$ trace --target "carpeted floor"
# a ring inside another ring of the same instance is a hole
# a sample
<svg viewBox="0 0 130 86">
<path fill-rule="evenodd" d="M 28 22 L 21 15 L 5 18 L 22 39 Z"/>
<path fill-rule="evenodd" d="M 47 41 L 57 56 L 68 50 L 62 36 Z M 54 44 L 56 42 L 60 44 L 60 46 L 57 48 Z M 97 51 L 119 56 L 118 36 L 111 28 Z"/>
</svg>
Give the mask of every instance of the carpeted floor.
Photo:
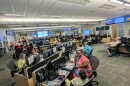
<svg viewBox="0 0 130 86">
<path fill-rule="evenodd" d="M 90 46 L 94 48 L 93 55 L 98 57 L 100 61 L 100 65 L 98 67 L 97 72 L 98 74 L 96 80 L 100 81 L 98 86 L 130 86 L 130 80 L 129 82 L 130 78 L 130 57 L 126 57 L 123 55 L 119 56 L 107 57 L 107 53 L 104 50 L 104 45 L 102 44 L 97 44 L 92 46 Z M 6 60 L 7 60 L 12 57 L 10 54 L 8 54 L 4 55 L 4 56 L 0 58 L 0 86 L 10 86 L 11 80 L 10 72 L 8 68 L 7 68 L 5 64 Z"/>
</svg>

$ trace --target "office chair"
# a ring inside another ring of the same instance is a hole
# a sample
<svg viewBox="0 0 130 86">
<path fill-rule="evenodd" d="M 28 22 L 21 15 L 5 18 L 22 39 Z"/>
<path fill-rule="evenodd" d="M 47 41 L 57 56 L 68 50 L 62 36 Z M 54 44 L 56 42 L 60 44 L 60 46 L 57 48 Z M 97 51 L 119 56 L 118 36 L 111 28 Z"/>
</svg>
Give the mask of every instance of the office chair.
<svg viewBox="0 0 130 86">
<path fill-rule="evenodd" d="M 36 79 L 37 81 L 35 85 L 35 86 L 39 86 L 37 85 L 42 86 L 42 82 L 46 80 L 47 78 L 46 74 L 45 76 L 46 72 L 45 74 L 45 69 L 41 69 L 41 71 L 40 69 L 36 75 Z"/>
<path fill-rule="evenodd" d="M 92 81 L 94 77 L 94 74 L 84 86 L 93 86 Z"/>
<path fill-rule="evenodd" d="M 18 73 L 18 69 L 13 59 L 9 59 L 11 60 L 7 60 L 6 63 L 7 67 L 11 70 L 11 76 L 14 77 L 14 75 L 17 71 Z M 13 86 L 15 86 L 13 85 L 17 82 L 14 82 L 10 85 Z"/>
<path fill-rule="evenodd" d="M 96 70 L 100 62 L 98 58 L 95 56 L 90 56 L 90 59 L 89 59 L 91 67 L 92 67 L 92 70 L 88 70 L 88 72 L 92 72 L 94 76 L 95 79 L 97 76 L 97 71 Z M 96 83 L 98 86 L 99 82 L 97 81 L 91 81 L 91 83 Z"/>
<path fill-rule="evenodd" d="M 120 57 L 119 51 L 120 45 L 123 43 L 119 43 L 119 45 L 118 43 L 116 47 L 111 49 L 112 56 L 113 55 L 119 55 Z"/>
<path fill-rule="evenodd" d="M 90 79 L 89 77 L 89 81 L 86 83 L 84 83 L 86 84 L 82 86 L 93 86 L 92 81 L 94 77 L 94 74 Z M 71 82 L 70 85 L 70 86 L 74 86 Z"/>
</svg>

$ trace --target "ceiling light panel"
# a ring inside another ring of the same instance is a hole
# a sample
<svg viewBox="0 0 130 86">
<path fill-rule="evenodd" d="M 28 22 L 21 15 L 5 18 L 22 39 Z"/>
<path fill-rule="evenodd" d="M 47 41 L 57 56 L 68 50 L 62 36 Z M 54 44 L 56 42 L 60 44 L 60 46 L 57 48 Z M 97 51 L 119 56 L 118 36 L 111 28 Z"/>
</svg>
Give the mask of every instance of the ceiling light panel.
<svg viewBox="0 0 130 86">
<path fill-rule="evenodd" d="M 124 4 L 124 1 L 122 0 L 110 0 L 110 1 L 120 4 Z"/>
<path fill-rule="evenodd" d="M 57 0 L 60 1 L 70 3 L 76 4 L 85 5 L 89 3 L 91 1 L 89 0 Z"/>
<path fill-rule="evenodd" d="M 98 8 L 111 9 L 115 8 L 116 6 L 111 5 L 107 4 L 103 4 L 103 5 L 98 6 Z"/>
</svg>

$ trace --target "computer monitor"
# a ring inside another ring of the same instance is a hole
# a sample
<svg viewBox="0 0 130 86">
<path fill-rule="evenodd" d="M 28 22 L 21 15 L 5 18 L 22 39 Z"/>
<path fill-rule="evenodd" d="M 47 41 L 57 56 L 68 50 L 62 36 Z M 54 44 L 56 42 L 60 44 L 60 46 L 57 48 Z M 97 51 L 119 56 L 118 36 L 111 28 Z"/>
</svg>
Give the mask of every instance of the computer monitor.
<svg viewBox="0 0 130 86">
<path fill-rule="evenodd" d="M 59 51 L 61 51 L 61 47 L 63 46 L 58 45 L 57 47 L 56 45 L 56 50 Z"/>
<path fill-rule="evenodd" d="M 54 53 L 50 50 L 52 49 L 48 49 L 48 51 L 47 49 L 48 57 L 52 55 Z"/>
<path fill-rule="evenodd" d="M 121 37 L 121 41 L 122 43 L 126 43 L 127 41 L 127 37 Z"/>
<path fill-rule="evenodd" d="M 36 63 L 40 60 L 40 56 L 37 54 L 35 55 L 33 55 L 34 61 L 34 63 Z"/>
<path fill-rule="evenodd" d="M 69 51 L 68 50 L 66 51 L 61 55 L 64 57 L 65 57 L 65 62 L 66 62 L 70 59 L 69 55 Z"/>
<path fill-rule="evenodd" d="M 34 58 L 35 57 L 31 56 L 27 58 L 26 61 L 27 66 L 33 65 L 31 64 L 34 62 Z"/>
<path fill-rule="evenodd" d="M 63 56 L 59 58 L 52 62 L 55 66 L 59 67 L 63 67 L 65 65 L 66 59 L 65 61 L 65 56 Z"/>
<path fill-rule="evenodd" d="M 58 58 L 56 57 L 59 57 L 59 53 L 55 53 L 57 54 L 54 54 L 50 57 L 48 57 L 52 59 L 50 60 L 53 61 L 53 60 Z"/>
<path fill-rule="evenodd" d="M 48 55 L 47 51 L 44 51 L 42 54 L 44 59 L 48 57 Z"/>
<path fill-rule="evenodd" d="M 52 65 L 51 60 L 49 60 L 46 65 L 45 68 L 45 70 L 49 70 L 53 69 L 53 63 Z"/>
<path fill-rule="evenodd" d="M 56 53 L 57 51 L 56 47 L 53 47 L 53 52 Z"/>
</svg>

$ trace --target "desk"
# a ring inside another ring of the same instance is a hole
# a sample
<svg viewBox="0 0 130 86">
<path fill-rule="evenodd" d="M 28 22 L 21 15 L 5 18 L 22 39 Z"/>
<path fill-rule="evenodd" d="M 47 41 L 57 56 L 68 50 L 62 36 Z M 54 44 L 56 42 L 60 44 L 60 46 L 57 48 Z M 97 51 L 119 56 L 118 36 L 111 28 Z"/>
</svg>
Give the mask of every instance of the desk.
<svg viewBox="0 0 130 86">
<path fill-rule="evenodd" d="M 36 64 L 30 67 L 25 68 L 24 71 L 24 75 L 17 73 L 15 73 L 15 77 L 14 77 L 16 82 L 16 86 L 32 86 L 36 85 L 33 83 L 32 72 L 41 67 L 45 65 L 48 61 L 49 60 L 54 58 L 50 58 L 54 56 L 58 58 L 59 57 L 59 53 L 61 52 L 58 52 L 52 55 L 46 59 L 42 61 L 41 60 Z M 25 85 L 22 84 L 23 82 L 24 84 Z M 61 54 L 60 53 L 60 55 L 61 55 Z"/>
<path fill-rule="evenodd" d="M 84 47 L 77 47 L 77 49 L 84 50 Z"/>
<path fill-rule="evenodd" d="M 59 84 L 55 86 L 61 86 L 62 84 L 69 75 L 72 72 L 66 71 L 66 75 L 65 78 L 62 81 L 61 80 L 60 81 L 58 77 L 55 80 L 52 81 L 45 81 L 42 83 L 42 86 L 49 86 L 48 84 L 48 82 L 51 84 L 55 85 L 54 84 Z M 40 68 L 33 72 L 33 83 L 36 84 L 36 74 L 35 73 L 46 66 Z M 71 69 L 72 70 L 74 66 L 74 63 L 71 63 L 69 61 L 66 64 L 67 69 L 69 67 L 69 69 Z M 71 58 L 72 60 L 73 58 Z M 71 54 L 72 55 L 72 54 Z M 71 57 L 72 57 L 72 56 Z M 50 86 L 51 86 L 51 85 Z"/>
<path fill-rule="evenodd" d="M 124 53 L 130 53 L 126 48 L 127 47 L 123 44 L 122 44 L 119 49 L 119 52 Z"/>
<path fill-rule="evenodd" d="M 108 38 L 102 38 L 101 42 L 107 43 L 110 42 L 110 37 L 106 37 Z"/>
</svg>

